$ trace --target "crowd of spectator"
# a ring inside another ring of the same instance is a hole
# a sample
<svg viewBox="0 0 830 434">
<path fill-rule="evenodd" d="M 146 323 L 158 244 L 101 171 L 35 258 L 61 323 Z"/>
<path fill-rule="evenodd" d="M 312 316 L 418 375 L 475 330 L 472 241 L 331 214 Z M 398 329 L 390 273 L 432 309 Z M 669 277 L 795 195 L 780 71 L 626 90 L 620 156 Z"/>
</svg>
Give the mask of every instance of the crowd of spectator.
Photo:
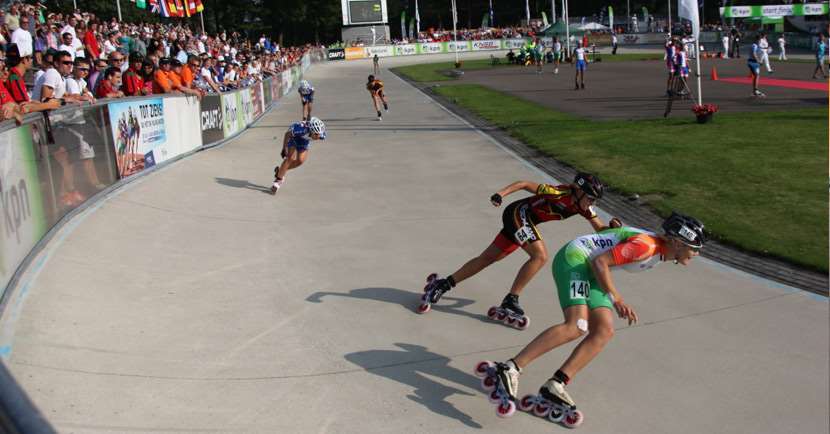
<svg viewBox="0 0 830 434">
<path fill-rule="evenodd" d="M 264 35 L 257 40 L 246 39 L 237 32 L 223 32 L 213 35 L 199 32 L 187 25 L 154 23 L 130 23 L 101 19 L 94 14 L 77 10 L 69 14 L 49 12 L 42 4 L 31 5 L 15 2 L 6 10 L 0 10 L 0 114 L 2 120 L 21 117 L 25 113 L 55 108 L 70 102 L 91 102 L 97 99 L 168 93 L 182 93 L 201 98 L 204 94 L 245 87 L 297 65 L 313 46 L 283 47 Z"/>
</svg>

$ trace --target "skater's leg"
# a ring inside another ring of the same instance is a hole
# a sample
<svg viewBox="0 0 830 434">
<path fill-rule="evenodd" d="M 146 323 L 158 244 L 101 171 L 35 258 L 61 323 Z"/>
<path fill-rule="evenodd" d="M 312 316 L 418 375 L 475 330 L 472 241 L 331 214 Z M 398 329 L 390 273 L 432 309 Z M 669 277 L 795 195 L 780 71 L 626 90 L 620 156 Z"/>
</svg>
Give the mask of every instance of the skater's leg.
<svg viewBox="0 0 830 434">
<path fill-rule="evenodd" d="M 510 293 L 519 296 L 524 288 L 541 268 L 548 262 L 548 254 L 544 241 L 538 240 L 539 241 L 526 243 L 522 248 L 527 252 L 530 257 L 520 269 L 515 279 L 511 288 Z"/>
<path fill-rule="evenodd" d="M 456 284 L 473 276 L 493 263 L 505 257 L 508 253 L 503 252 L 495 243 L 491 243 L 480 255 L 471 259 L 467 262 L 459 269 L 451 275 Z"/>
<path fill-rule="evenodd" d="M 571 355 L 562 366 L 560 370 L 571 379 L 599 354 L 607 343 L 613 338 L 615 332 L 614 330 L 613 313 L 611 309 L 603 307 L 591 310 L 589 318 L 589 334 L 574 350 Z"/>
<path fill-rule="evenodd" d="M 276 177 L 279 179 L 283 179 L 288 171 L 292 168 L 292 161 L 297 157 L 297 151 L 295 147 L 288 147 L 288 154 L 279 167 Z"/>
<path fill-rule="evenodd" d="M 577 339 L 585 333 L 580 327 L 584 328 L 589 316 L 587 304 L 569 306 L 564 312 L 565 321 L 562 323 L 549 328 L 541 333 L 522 350 L 514 359 L 519 368 L 524 368 L 537 358 L 562 345 Z"/>
<path fill-rule="evenodd" d="M 290 159 L 288 170 L 296 168 L 303 164 L 307 160 L 308 151 L 296 151 L 294 158 Z"/>
</svg>

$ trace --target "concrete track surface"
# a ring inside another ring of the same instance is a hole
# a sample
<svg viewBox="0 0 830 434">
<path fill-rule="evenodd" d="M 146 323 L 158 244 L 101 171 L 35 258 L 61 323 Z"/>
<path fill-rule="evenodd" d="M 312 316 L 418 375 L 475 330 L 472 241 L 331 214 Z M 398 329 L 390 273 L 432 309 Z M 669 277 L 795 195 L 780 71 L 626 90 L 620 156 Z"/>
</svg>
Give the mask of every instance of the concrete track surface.
<svg viewBox="0 0 830 434">
<path fill-rule="evenodd" d="M 297 100 L 290 96 L 249 131 L 224 146 L 194 155 L 130 184 L 68 224 L 29 269 L 2 322 L 3 344 L 12 346 L 5 359 L 18 381 L 61 433 L 124 432 L 354 433 L 565 432 L 567 428 L 521 412 L 508 419 L 499 419 L 471 370 L 479 360 L 506 360 L 547 327 L 562 320 L 549 265 L 527 287 L 521 299 L 533 322 L 522 332 L 486 320 L 487 309 L 501 300 L 526 254 L 518 252 L 462 284 L 423 317 L 415 312 L 427 273 L 449 273 L 485 247 L 501 228 L 500 212 L 487 199 L 497 189 L 520 178 L 543 181 L 544 177 L 389 73 L 382 72 L 392 109 L 377 123 L 363 85 L 372 63 L 357 61 L 313 66 L 308 77 L 318 90 L 314 112 L 329 124 L 329 140 L 313 144 L 307 164 L 290 174 L 276 198 L 266 194 L 279 153 L 276 140 L 301 113 Z M 646 274 L 614 273 L 621 292 L 640 313 L 641 326 L 619 325 L 614 341 L 568 387 L 587 417 L 580 431 L 594 433 L 828 433 L 828 300 L 766 282 L 701 259 L 686 268 L 667 263 Z M 570 344 L 538 360 L 521 376 L 521 394 L 535 392 L 569 354 Z M 587 223 L 576 218 L 540 226 L 551 254 L 568 241 L 591 230 Z M 422 59 L 382 60 L 383 67 Z"/>
</svg>

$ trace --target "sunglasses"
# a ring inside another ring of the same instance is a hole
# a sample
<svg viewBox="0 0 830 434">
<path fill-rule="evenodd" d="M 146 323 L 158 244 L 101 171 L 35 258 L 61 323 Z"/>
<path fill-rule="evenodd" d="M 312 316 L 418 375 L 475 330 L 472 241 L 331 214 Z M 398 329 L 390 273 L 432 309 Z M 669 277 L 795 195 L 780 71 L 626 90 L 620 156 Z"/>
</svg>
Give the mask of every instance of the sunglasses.
<svg viewBox="0 0 830 434">
<path fill-rule="evenodd" d="M 61 63 L 64 65 L 72 65 L 75 63 L 72 61 L 62 61 Z"/>
<path fill-rule="evenodd" d="M 91 68 L 86 68 L 80 67 L 82 68 L 76 68 L 80 71 L 84 72 L 88 72 L 90 69 Z"/>
<path fill-rule="evenodd" d="M 112 58 L 111 60 L 114 62 L 121 62 L 125 60 L 122 58 Z"/>
</svg>

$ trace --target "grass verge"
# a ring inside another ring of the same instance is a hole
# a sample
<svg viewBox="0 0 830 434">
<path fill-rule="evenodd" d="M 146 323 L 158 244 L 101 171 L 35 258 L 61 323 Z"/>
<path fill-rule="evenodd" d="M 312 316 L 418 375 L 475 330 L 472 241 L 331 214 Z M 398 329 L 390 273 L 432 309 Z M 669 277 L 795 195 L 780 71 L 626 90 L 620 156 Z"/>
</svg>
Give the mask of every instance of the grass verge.
<svg viewBox="0 0 830 434">
<path fill-rule="evenodd" d="M 400 67 L 391 69 L 396 73 L 402 74 L 411 80 L 418 82 L 431 82 L 456 80 L 456 77 L 449 75 L 449 71 L 454 68 L 454 62 L 439 62 L 437 63 L 419 64 Z M 602 62 L 635 61 L 662 60 L 664 54 L 656 53 L 628 53 L 612 56 L 607 54 L 601 55 Z M 468 71 L 510 66 L 518 67 L 518 66 L 507 64 L 504 57 L 502 56 L 499 63 L 493 66 L 491 59 L 462 60 L 462 66 L 461 70 Z"/>
<path fill-rule="evenodd" d="M 563 113 L 479 85 L 454 85 L 436 88 L 436 92 L 510 133 L 517 138 L 564 163 L 599 175 L 604 181 L 625 194 L 636 193 L 660 214 L 666 216 L 674 209 L 696 216 L 703 221 L 716 238 L 744 249 L 779 258 L 823 272 L 828 271 L 828 199 L 827 108 L 792 110 L 783 112 L 716 114 L 714 122 L 701 125 L 696 123 L 691 113 L 684 118 L 627 121 L 594 121 Z"/>
</svg>

